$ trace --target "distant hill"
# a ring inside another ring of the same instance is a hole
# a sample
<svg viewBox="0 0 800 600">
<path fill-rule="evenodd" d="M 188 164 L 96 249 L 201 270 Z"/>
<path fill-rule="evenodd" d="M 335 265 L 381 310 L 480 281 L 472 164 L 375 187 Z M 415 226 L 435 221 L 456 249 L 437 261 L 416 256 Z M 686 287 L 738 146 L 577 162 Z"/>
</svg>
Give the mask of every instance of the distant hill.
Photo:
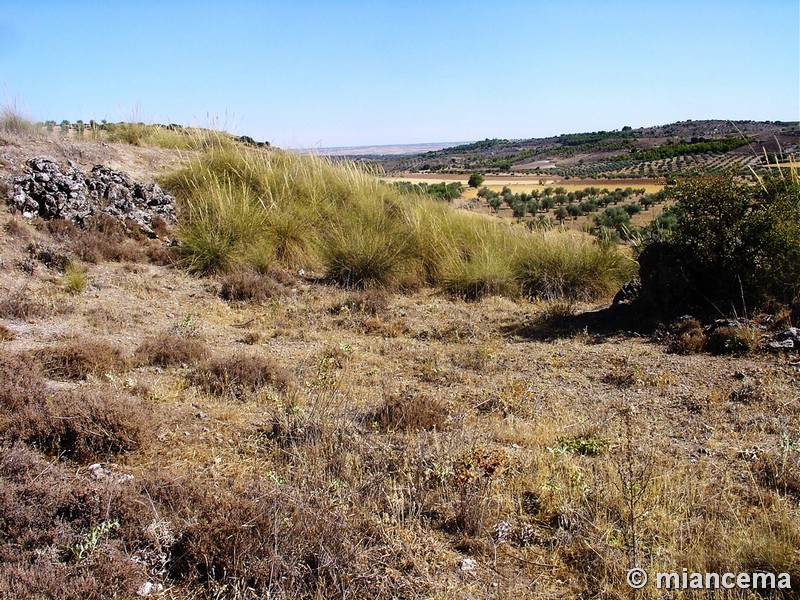
<svg viewBox="0 0 800 600">
<path fill-rule="evenodd" d="M 800 153 L 800 128 L 797 122 L 773 122 L 709 120 L 695 121 L 689 120 L 666 125 L 634 129 L 627 126 L 620 130 L 565 134 L 553 137 L 515 140 L 491 139 L 409 155 L 374 157 L 387 172 L 466 173 L 464 172 L 539 174 L 567 179 L 638 178 L 661 177 L 700 168 L 711 171 L 733 168 L 761 167 L 766 162 L 765 151 L 771 162 L 777 157 Z"/>
<path fill-rule="evenodd" d="M 466 144 L 466 142 L 445 142 L 441 143 L 428 143 L 362 146 L 344 147 L 320 148 L 313 148 L 303 149 L 297 152 L 319 154 L 334 157 L 370 157 L 379 159 L 388 156 L 406 156 L 419 154 L 436 151 L 456 146 L 460 146 Z"/>
</svg>

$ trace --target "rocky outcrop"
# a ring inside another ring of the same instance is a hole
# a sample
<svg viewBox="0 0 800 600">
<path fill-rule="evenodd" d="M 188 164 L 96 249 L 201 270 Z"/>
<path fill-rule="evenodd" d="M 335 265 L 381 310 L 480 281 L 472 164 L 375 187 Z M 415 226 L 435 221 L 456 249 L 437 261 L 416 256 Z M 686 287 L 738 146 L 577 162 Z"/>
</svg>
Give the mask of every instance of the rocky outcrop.
<svg viewBox="0 0 800 600">
<path fill-rule="evenodd" d="M 154 219 L 159 218 L 168 224 L 176 223 L 175 198 L 161 190 L 157 183 L 143 184 L 132 181 L 125 173 L 100 165 L 96 166 L 87 174 L 70 161 L 65 168 L 52 159 L 40 156 L 28 159 L 24 173 L 14 178 L 12 184 L 13 188 L 9 203 L 27 218 L 38 216 L 44 219 L 64 219 L 81 226 L 93 216 L 105 214 L 119 220 L 127 227 L 134 224 L 150 237 L 156 237 L 153 227 Z"/>
</svg>

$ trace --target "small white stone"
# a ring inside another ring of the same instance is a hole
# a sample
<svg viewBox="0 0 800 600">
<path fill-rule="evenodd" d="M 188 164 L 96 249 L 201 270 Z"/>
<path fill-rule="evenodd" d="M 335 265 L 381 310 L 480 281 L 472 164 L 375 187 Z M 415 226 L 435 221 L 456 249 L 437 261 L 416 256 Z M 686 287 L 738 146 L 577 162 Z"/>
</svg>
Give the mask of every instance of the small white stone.
<svg viewBox="0 0 800 600">
<path fill-rule="evenodd" d="M 163 585 L 159 583 L 155 583 L 148 581 L 143 584 L 137 591 L 137 595 L 141 597 L 145 597 L 153 594 L 157 594 L 163 591 Z"/>
<path fill-rule="evenodd" d="M 462 571 L 469 572 L 475 571 L 477 569 L 478 565 L 476 560 L 471 558 L 465 558 L 460 562 L 460 567 Z"/>
</svg>

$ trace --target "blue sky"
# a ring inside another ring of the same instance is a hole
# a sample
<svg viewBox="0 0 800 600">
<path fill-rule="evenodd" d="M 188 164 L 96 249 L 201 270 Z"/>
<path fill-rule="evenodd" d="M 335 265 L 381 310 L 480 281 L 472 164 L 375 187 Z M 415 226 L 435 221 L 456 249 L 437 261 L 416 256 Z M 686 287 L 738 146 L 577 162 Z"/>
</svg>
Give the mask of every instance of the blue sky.
<svg viewBox="0 0 800 600">
<path fill-rule="evenodd" d="M 800 10 L 798 0 L 695 0 L 409 1 L 397 0 L 217 2 L 140 1 L 66 2 L 0 0 L 0 80 L 4 104 L 13 103 L 34 120 L 135 120 L 218 127 L 288 148 L 464 141 L 496 137 L 521 138 L 662 124 L 687 119 L 799 120 L 800 116 Z"/>
</svg>

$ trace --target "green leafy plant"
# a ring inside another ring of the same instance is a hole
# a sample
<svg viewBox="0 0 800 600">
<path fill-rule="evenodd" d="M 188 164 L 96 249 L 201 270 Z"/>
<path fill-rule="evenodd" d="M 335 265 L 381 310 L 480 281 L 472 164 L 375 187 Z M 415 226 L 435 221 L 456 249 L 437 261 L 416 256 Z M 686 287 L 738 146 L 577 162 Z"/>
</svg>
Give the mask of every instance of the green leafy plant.
<svg viewBox="0 0 800 600">
<path fill-rule="evenodd" d="M 743 182 L 733 173 L 718 175 L 698 175 L 688 178 L 674 186 L 670 193 L 677 202 L 675 210 L 677 221 L 671 237 L 648 244 L 639 257 L 643 296 L 664 312 L 677 313 L 699 307 L 725 314 L 744 314 L 769 304 L 792 305 L 800 293 L 800 183 L 795 169 L 779 170 L 755 185 Z"/>
<path fill-rule="evenodd" d="M 588 456 L 593 456 L 601 453 L 609 446 L 608 441 L 595 434 L 587 436 L 574 436 L 570 437 L 562 436 L 557 439 L 558 445 L 554 448 L 554 453 L 558 454 L 569 453 L 575 453 Z"/>
<path fill-rule="evenodd" d="M 84 536 L 81 541 L 74 545 L 71 549 L 71 553 L 76 561 L 80 562 L 91 556 L 97 549 L 102 540 L 112 532 L 120 527 L 120 523 L 116 520 L 104 521 L 92 527 Z"/>
</svg>

